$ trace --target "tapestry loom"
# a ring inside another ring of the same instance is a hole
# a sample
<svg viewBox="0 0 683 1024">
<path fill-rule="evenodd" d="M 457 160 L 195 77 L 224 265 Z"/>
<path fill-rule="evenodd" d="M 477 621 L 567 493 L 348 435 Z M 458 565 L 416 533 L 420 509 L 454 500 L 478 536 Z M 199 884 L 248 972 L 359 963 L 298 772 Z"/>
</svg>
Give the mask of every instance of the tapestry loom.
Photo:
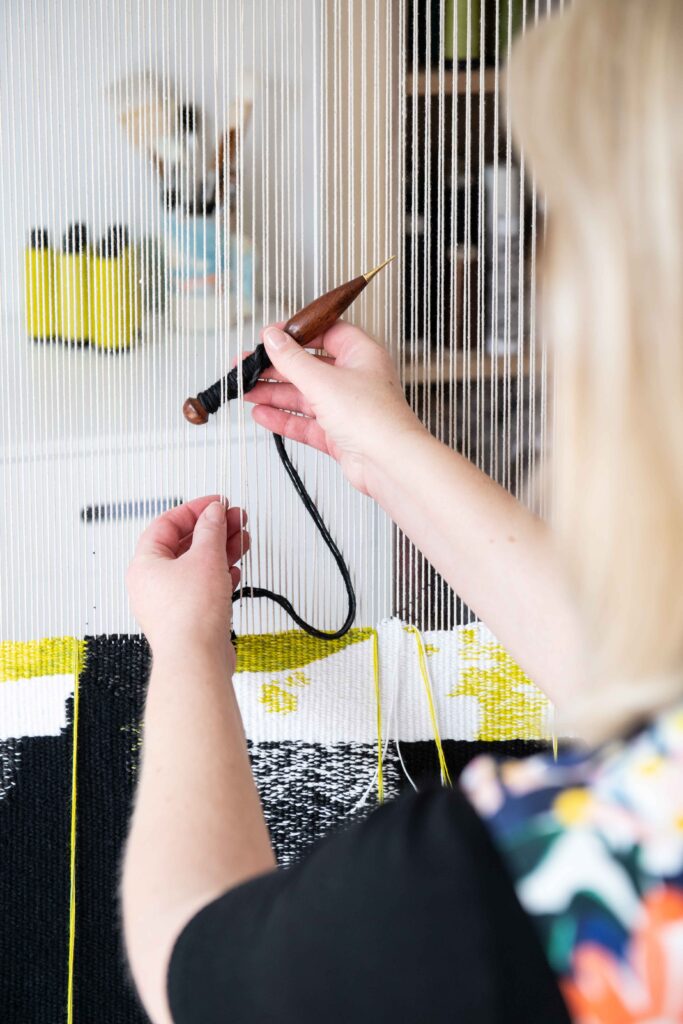
<svg viewBox="0 0 683 1024">
<path fill-rule="evenodd" d="M 238 658 L 235 683 L 256 779 L 279 862 L 286 868 L 314 842 L 412 785 L 455 782 L 462 766 L 482 748 L 520 755 L 553 740 L 552 708 L 494 637 L 370 499 L 353 492 L 332 460 L 287 442 L 287 451 L 348 566 L 356 598 L 355 622 L 343 636 L 327 641 L 296 628 L 283 606 L 248 595 L 248 585 L 284 595 L 305 621 L 334 633 L 349 609 L 340 572 L 264 432 L 255 425 L 239 395 L 198 428 L 184 420 L 183 405 L 258 345 L 260 329 L 396 254 L 345 314 L 392 350 L 410 403 L 433 432 L 542 513 L 542 470 L 551 405 L 548 359 L 536 322 L 536 261 L 543 209 L 510 136 L 501 69 L 515 34 L 551 11 L 550 0 L 49 0 L 6 0 L 0 10 L 0 382 L 3 391 L 0 442 L 3 518 L 0 588 L 0 831 L 3 969 L 0 973 L 0 1020 L 11 1022 L 143 1022 L 124 967 L 117 907 L 117 875 L 138 768 L 149 650 L 128 608 L 124 574 L 140 532 L 154 516 L 186 499 L 217 492 L 249 510 L 252 550 L 243 556 L 243 598 L 233 608 Z"/>
</svg>

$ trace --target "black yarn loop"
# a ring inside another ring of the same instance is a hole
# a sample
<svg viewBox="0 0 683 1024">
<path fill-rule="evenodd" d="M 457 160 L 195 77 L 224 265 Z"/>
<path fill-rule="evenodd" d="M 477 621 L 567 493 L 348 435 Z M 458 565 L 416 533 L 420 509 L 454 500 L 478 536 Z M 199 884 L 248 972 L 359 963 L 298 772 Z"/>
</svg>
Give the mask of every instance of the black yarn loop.
<svg viewBox="0 0 683 1024">
<path fill-rule="evenodd" d="M 342 554 L 331 535 L 286 450 L 281 435 L 273 434 L 274 440 L 280 459 L 302 502 L 315 524 L 338 567 L 348 596 L 348 613 L 341 627 L 335 631 L 320 630 L 305 621 L 296 611 L 288 599 L 266 588 L 249 586 L 244 586 L 234 591 L 232 599 L 234 603 L 243 598 L 268 598 L 281 606 L 299 627 L 313 637 L 325 640 L 338 640 L 347 633 L 354 621 L 356 612 L 356 598 L 350 574 Z M 225 401 L 229 401 L 253 389 L 262 375 L 272 364 L 263 344 L 259 344 L 254 351 L 222 378 L 197 396 L 207 413 L 214 414 Z M 233 641 L 237 638 L 233 632 Z"/>
<path fill-rule="evenodd" d="M 356 612 L 356 598 L 350 574 L 342 554 L 330 533 L 315 504 L 307 491 L 299 474 L 287 453 L 282 436 L 274 433 L 273 438 L 281 461 L 301 500 L 316 526 L 335 561 L 342 577 L 348 598 L 348 613 L 341 627 L 335 631 L 320 630 L 305 621 L 296 611 L 288 599 L 266 588 L 247 586 L 240 587 L 233 592 L 233 602 L 246 598 L 268 598 L 281 606 L 300 628 L 308 634 L 318 639 L 327 640 L 334 640 L 342 638 L 352 626 Z M 258 348 L 245 362 L 257 354 Z M 245 386 L 245 392 L 251 388 Z M 237 638 L 233 632 L 233 641 Z M 199 398 L 203 401 L 201 394 Z"/>
</svg>

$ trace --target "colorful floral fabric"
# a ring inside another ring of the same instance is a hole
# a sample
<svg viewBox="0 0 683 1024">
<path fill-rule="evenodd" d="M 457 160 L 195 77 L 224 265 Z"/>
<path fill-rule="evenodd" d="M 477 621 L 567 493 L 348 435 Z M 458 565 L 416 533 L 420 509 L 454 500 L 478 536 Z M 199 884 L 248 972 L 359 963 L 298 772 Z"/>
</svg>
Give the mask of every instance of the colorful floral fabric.
<svg viewBox="0 0 683 1024">
<path fill-rule="evenodd" d="M 660 716 L 631 739 L 616 742 L 590 755 L 540 755 L 524 761 L 497 763 L 489 757 L 476 759 L 462 776 L 464 789 L 487 823 L 512 872 L 520 902 L 536 921 L 549 961 L 559 977 L 567 1005 L 576 1024 L 670 1024 L 683 1021 L 683 703 Z"/>
</svg>

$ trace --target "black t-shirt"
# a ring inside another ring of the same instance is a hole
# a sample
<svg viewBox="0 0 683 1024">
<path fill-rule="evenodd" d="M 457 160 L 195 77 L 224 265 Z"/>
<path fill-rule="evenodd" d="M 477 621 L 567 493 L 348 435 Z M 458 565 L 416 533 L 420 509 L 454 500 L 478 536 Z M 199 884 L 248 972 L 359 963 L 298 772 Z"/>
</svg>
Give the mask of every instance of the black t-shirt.
<svg viewBox="0 0 683 1024">
<path fill-rule="evenodd" d="M 519 904 L 509 876 L 481 821 L 459 791 L 438 790 L 409 795 L 376 811 L 365 821 L 322 841 L 298 866 L 259 877 L 233 889 L 204 908 L 188 923 L 175 944 L 169 969 L 168 990 L 174 1024 L 365 1024 L 470 1024 L 568 1024 L 569 1018 L 533 926 Z"/>
</svg>

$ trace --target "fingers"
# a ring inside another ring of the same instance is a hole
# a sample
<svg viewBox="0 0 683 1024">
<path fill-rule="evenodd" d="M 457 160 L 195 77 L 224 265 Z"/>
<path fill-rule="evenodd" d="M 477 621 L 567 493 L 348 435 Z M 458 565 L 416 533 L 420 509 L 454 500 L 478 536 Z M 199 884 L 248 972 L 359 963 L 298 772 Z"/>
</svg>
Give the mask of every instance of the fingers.
<svg viewBox="0 0 683 1024">
<path fill-rule="evenodd" d="M 250 536 L 243 528 L 247 521 L 247 513 L 237 507 L 228 509 L 227 516 L 227 529 L 226 552 L 229 564 L 240 558 L 250 548 Z M 192 533 L 188 533 L 180 542 L 175 557 L 180 557 L 190 549 L 192 542 Z"/>
<path fill-rule="evenodd" d="M 273 366 L 305 394 L 313 392 L 329 383 L 331 368 L 324 360 L 313 357 L 303 349 L 285 332 L 270 326 L 263 333 L 265 347 Z"/>
<path fill-rule="evenodd" d="M 239 532 L 242 527 L 246 525 L 248 518 L 247 512 L 236 506 L 228 509 L 226 518 L 227 524 L 227 535 L 229 539 L 234 534 Z"/>
<path fill-rule="evenodd" d="M 225 557 L 225 551 L 227 543 L 227 525 L 226 508 L 217 500 L 209 504 L 198 518 L 193 531 L 190 553 L 193 557 L 207 556 L 213 559 L 221 556 Z"/>
<path fill-rule="evenodd" d="M 243 396 L 246 401 L 259 405 L 264 405 L 312 416 L 314 415 L 312 408 L 298 389 L 293 384 L 279 383 L 269 383 L 261 382 Z"/>
<path fill-rule="evenodd" d="M 368 344 L 377 345 L 378 343 L 360 328 L 344 320 L 340 319 L 314 342 L 314 347 L 320 347 L 336 359 L 347 354 L 350 345 L 360 345 L 364 347 Z"/>
<path fill-rule="evenodd" d="M 232 566 L 250 549 L 250 537 L 247 531 L 241 531 L 228 539 L 226 547 L 228 565 Z"/>
<path fill-rule="evenodd" d="M 191 538 L 190 549 L 192 557 L 207 555 L 213 560 L 227 559 L 230 566 L 248 550 L 250 541 L 248 533 L 242 528 L 247 517 L 241 510 L 236 508 L 227 511 L 222 504 L 217 502 L 209 505 L 197 521 Z"/>
<path fill-rule="evenodd" d="M 151 523 L 140 536 L 136 549 L 136 556 L 149 556 L 167 558 L 175 558 L 183 538 L 192 533 L 198 518 L 209 505 L 218 500 L 217 494 L 198 498 L 168 510 Z"/>
<path fill-rule="evenodd" d="M 281 372 L 277 370 L 273 365 L 265 370 L 259 380 L 271 382 L 273 381 L 289 383 L 289 379 Z M 335 361 L 332 357 L 321 354 L 320 350 L 315 350 L 309 353 L 322 362 L 333 366 Z M 232 362 L 233 369 L 240 361 L 240 357 L 235 357 Z M 252 353 L 246 350 L 243 354 L 245 358 Z"/>
<path fill-rule="evenodd" d="M 252 417 L 255 421 L 273 432 L 308 445 L 329 455 L 325 434 L 314 419 L 289 413 L 282 410 L 264 405 L 256 405 L 252 411 Z"/>
</svg>

